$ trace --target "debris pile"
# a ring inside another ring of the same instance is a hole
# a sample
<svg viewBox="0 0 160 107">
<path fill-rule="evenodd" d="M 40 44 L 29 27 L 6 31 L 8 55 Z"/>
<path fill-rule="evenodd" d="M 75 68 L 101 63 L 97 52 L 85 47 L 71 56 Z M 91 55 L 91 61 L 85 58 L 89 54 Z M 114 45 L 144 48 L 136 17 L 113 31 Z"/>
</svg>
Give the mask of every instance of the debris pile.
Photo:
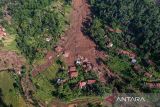
<svg viewBox="0 0 160 107">
<path fill-rule="evenodd" d="M 15 72 L 16 73 L 20 75 L 21 73 L 22 66 L 24 65 L 25 59 L 21 56 L 20 56 L 14 52 L 4 51 L 0 51 L 0 71 L 10 70 L 14 70 Z"/>
<path fill-rule="evenodd" d="M 64 53 L 63 51 L 63 56 L 66 58 L 68 58 L 70 54 L 70 52 L 66 51 Z"/>
<path fill-rule="evenodd" d="M 59 53 L 63 51 L 63 48 L 60 46 L 56 46 L 55 49 L 56 52 Z"/>
<path fill-rule="evenodd" d="M 87 72 L 93 70 L 93 65 L 88 59 L 84 57 L 79 55 L 75 62 L 76 62 L 76 65 L 82 65 L 83 69 Z"/>
</svg>

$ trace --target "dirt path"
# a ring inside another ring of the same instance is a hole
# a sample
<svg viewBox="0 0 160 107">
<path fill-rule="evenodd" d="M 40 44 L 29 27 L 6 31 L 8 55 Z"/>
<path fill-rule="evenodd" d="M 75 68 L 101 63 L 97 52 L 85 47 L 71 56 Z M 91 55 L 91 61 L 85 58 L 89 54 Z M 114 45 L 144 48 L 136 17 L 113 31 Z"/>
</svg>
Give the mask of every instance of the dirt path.
<svg viewBox="0 0 160 107">
<path fill-rule="evenodd" d="M 37 66 L 33 69 L 32 74 L 33 77 L 37 76 L 38 74 L 42 72 L 53 64 L 54 57 L 56 56 L 55 53 L 56 52 L 51 51 L 49 52 L 48 52 L 44 60 L 45 60 L 45 63 Z"/>
<path fill-rule="evenodd" d="M 103 101 L 99 98 L 97 97 L 94 97 L 90 98 L 86 98 L 80 99 L 76 99 L 72 101 L 67 103 L 57 100 L 53 101 L 50 105 L 52 106 L 50 107 L 78 107 L 76 106 L 82 107 L 86 107 L 88 103 L 97 104 L 101 104 L 102 102 Z"/>
<path fill-rule="evenodd" d="M 71 23 L 70 29 L 65 33 L 64 37 L 66 37 L 67 38 L 65 42 L 58 44 L 63 47 L 64 47 L 64 51 L 69 53 L 69 57 L 64 58 L 66 63 L 70 66 L 70 65 L 74 65 L 74 63 L 78 55 L 85 57 L 96 67 L 98 67 L 98 66 L 96 62 L 96 58 L 100 57 L 104 57 L 104 53 L 97 50 L 96 49 L 96 44 L 86 36 L 83 34 L 82 29 L 82 24 L 88 16 L 90 14 L 90 10 L 89 6 L 87 2 L 87 0 L 73 0 L 72 2 L 73 8 L 73 12 L 72 10 L 70 25 Z"/>
</svg>

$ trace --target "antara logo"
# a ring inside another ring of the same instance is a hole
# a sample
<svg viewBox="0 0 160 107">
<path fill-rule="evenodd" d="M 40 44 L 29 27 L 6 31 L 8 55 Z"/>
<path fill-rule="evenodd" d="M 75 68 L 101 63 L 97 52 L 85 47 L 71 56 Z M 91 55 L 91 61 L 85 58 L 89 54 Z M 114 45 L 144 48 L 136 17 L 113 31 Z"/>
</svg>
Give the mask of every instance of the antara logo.
<svg viewBox="0 0 160 107">
<path fill-rule="evenodd" d="M 145 99 L 142 97 L 117 97 L 116 100 L 116 102 L 145 102 Z"/>
<path fill-rule="evenodd" d="M 105 98 L 105 101 L 110 102 L 108 103 L 113 104 L 115 102 L 143 102 L 147 101 L 143 98 L 145 97 L 119 97 L 113 96 L 109 96 Z"/>
</svg>

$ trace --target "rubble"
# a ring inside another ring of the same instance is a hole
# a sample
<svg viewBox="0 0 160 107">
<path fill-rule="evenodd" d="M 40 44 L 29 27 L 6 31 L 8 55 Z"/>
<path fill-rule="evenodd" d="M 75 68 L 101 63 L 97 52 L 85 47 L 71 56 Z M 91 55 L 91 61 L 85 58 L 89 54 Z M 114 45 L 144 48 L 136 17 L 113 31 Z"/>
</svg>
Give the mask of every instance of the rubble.
<svg viewBox="0 0 160 107">
<path fill-rule="evenodd" d="M 60 46 L 56 46 L 55 50 L 58 54 L 59 53 L 63 51 L 63 48 Z"/>
<path fill-rule="evenodd" d="M 79 55 L 75 62 L 77 66 L 78 65 L 82 65 L 83 69 L 87 72 L 93 70 L 93 65 L 88 59 L 84 57 Z"/>
<path fill-rule="evenodd" d="M 69 57 L 70 53 L 66 51 L 63 53 L 63 55 L 65 58 Z"/>
</svg>

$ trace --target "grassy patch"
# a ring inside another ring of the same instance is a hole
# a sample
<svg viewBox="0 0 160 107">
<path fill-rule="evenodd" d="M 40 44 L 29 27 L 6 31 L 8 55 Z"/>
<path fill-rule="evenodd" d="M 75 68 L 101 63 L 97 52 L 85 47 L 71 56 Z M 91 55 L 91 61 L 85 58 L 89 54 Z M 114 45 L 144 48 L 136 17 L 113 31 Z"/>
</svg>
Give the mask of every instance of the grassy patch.
<svg viewBox="0 0 160 107">
<path fill-rule="evenodd" d="M 19 54 L 19 51 L 16 45 L 17 45 L 15 40 L 16 36 L 17 35 L 9 35 L 4 39 L 6 40 L 3 40 L 4 47 L 2 47 L 2 50 L 6 50 L 18 52 Z"/>
<path fill-rule="evenodd" d="M 55 75 L 58 69 L 58 65 L 55 64 L 53 65 L 47 69 L 47 70 L 43 72 L 39 75 L 34 78 L 33 77 L 33 81 L 37 89 L 35 93 L 34 92 L 34 97 L 37 99 L 44 101 L 48 101 L 49 102 L 53 99 L 52 92 L 53 91 L 55 90 L 53 86 L 50 81 L 51 80 L 55 78 Z"/>
<path fill-rule="evenodd" d="M 115 72 L 119 72 L 129 69 L 131 67 L 129 62 L 126 60 L 120 59 L 120 58 L 116 56 L 114 57 L 110 57 L 109 62 L 108 60 L 107 64 L 110 68 L 111 69 Z"/>
<path fill-rule="evenodd" d="M 40 58 L 42 59 L 38 59 L 34 60 L 33 65 L 35 66 L 40 65 L 45 63 L 45 62 L 44 58 Z"/>
<path fill-rule="evenodd" d="M 2 97 L 4 101 L 7 105 L 12 105 L 14 107 L 24 107 L 26 106 L 25 102 L 22 97 L 18 91 L 19 90 L 16 90 L 13 86 L 14 81 L 15 81 L 12 76 L 11 74 L 6 71 L 2 72 L 0 72 L 0 87 L 2 91 L 3 96 Z"/>
</svg>

